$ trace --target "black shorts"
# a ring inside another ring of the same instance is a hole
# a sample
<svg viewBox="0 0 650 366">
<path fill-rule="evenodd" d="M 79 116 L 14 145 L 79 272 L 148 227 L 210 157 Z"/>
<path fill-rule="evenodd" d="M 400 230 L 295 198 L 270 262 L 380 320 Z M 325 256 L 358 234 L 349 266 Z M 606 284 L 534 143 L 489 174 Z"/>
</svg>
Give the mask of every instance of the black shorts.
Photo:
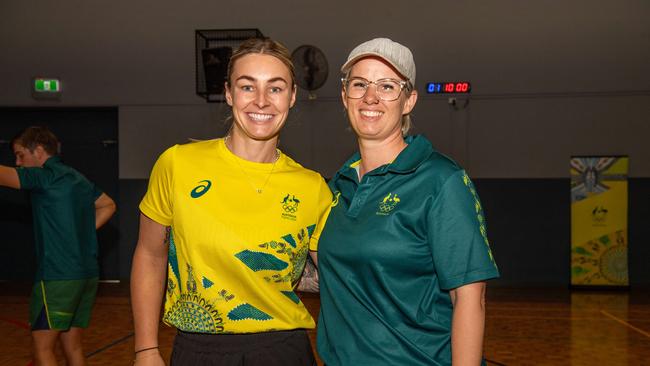
<svg viewBox="0 0 650 366">
<path fill-rule="evenodd" d="M 297 330 L 244 334 L 217 334 L 219 335 L 191 333 L 179 331 L 175 337 L 170 366 L 176 366 L 209 366 L 213 365 L 230 366 L 315 366 L 316 362 L 306 330 Z"/>
</svg>

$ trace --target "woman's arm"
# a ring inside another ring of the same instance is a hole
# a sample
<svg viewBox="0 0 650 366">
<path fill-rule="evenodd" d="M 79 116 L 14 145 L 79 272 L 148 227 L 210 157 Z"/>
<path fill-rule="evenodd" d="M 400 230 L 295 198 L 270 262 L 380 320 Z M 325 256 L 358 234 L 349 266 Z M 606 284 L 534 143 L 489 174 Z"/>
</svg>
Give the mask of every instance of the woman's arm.
<svg viewBox="0 0 650 366">
<path fill-rule="evenodd" d="M 452 332 L 451 338 L 452 356 L 452 365 L 457 366 L 476 366 L 481 364 L 483 349 L 483 344 L 485 320 L 485 296 L 486 286 L 485 282 L 476 282 L 459 287 L 450 291 L 451 300 L 453 305 Z"/>
<path fill-rule="evenodd" d="M 300 291 L 318 293 L 319 291 L 319 279 L 317 265 L 317 251 L 310 251 L 309 253 L 310 255 L 306 262 L 305 267 L 302 274 L 298 285 L 296 289 Z"/>
<path fill-rule="evenodd" d="M 166 280 L 168 245 L 168 228 L 141 214 L 140 221 L 139 237 L 133 260 L 131 276 L 131 296 L 135 335 L 135 351 L 158 346 L 158 332 L 160 320 L 160 312 Z M 164 365 L 164 362 L 157 348 L 135 353 L 135 365 Z"/>
</svg>

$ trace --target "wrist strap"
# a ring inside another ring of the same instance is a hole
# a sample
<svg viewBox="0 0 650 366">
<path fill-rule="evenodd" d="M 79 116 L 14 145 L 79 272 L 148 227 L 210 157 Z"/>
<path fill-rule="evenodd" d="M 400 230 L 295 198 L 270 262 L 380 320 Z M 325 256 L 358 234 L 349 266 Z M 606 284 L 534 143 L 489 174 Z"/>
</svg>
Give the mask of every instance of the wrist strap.
<svg viewBox="0 0 650 366">
<path fill-rule="evenodd" d="M 135 354 L 137 354 L 141 352 L 147 351 L 148 350 L 157 349 L 160 347 L 158 346 L 155 346 L 151 347 L 145 348 L 135 351 Z"/>
</svg>

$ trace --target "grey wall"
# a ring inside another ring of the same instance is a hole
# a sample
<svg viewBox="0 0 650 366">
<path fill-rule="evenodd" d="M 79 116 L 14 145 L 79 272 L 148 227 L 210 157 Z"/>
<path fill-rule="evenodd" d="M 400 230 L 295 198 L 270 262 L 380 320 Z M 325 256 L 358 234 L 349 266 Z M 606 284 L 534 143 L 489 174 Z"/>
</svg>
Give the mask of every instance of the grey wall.
<svg viewBox="0 0 650 366">
<path fill-rule="evenodd" d="M 317 92 L 318 100 L 308 101 L 304 91 L 282 139 L 282 147 L 299 161 L 329 176 L 354 147 L 339 102 L 338 67 L 355 44 L 375 36 L 388 36 L 413 48 L 418 68 L 418 83 L 462 79 L 473 82 L 473 94 L 468 109 L 457 111 L 449 107 L 446 99 L 422 95 L 415 111 L 416 131 L 427 134 L 439 148 L 463 163 L 474 177 L 567 177 L 567 158 L 573 154 L 630 154 L 632 177 L 650 177 L 650 149 L 642 139 L 649 134 L 650 112 L 650 3 L 643 0 L 595 1 L 408 1 L 408 5 L 391 1 L 198 1 L 51 1 L 3 1 L 0 5 L 0 67 L 3 71 L 0 106 L 118 106 L 120 111 L 120 177 L 124 179 L 146 178 L 154 159 L 165 147 L 190 137 L 207 138 L 223 133 L 224 105 L 208 105 L 194 94 L 194 29 L 259 28 L 264 34 L 282 40 L 291 50 L 303 44 L 314 44 L 325 52 L 332 68 L 327 84 Z M 60 77 L 65 88 L 60 102 L 36 102 L 30 96 L 30 79 L 37 75 Z"/>
<path fill-rule="evenodd" d="M 650 271 L 645 264 L 647 253 L 650 187 L 650 68 L 650 2 L 639 0 L 522 1 L 518 0 L 471 1 L 341 1 L 160 0 L 122 1 L 4 1 L 0 2 L 0 81 L 0 106 L 63 107 L 116 106 L 119 111 L 120 228 L 124 255 L 120 264 L 121 276 L 128 277 L 130 255 L 137 236 L 137 202 L 143 193 L 152 163 L 167 146 L 194 138 L 210 138 L 224 134 L 228 107 L 223 104 L 208 104 L 194 93 L 194 30 L 200 29 L 256 28 L 294 49 L 303 44 L 314 44 L 325 52 L 330 64 L 330 77 L 313 101 L 302 91 L 281 138 L 282 149 L 304 165 L 330 176 L 355 148 L 354 136 L 348 129 L 341 103 L 338 68 L 354 45 L 373 37 L 387 36 L 412 48 L 418 68 L 417 83 L 421 92 L 414 114 L 415 132 L 426 134 L 439 150 L 450 155 L 467 168 L 485 202 L 497 259 L 501 264 L 504 284 L 567 284 L 569 267 L 568 160 L 571 155 L 602 154 L 629 155 L 631 160 L 630 269 L 634 284 L 650 284 Z M 449 105 L 446 97 L 427 96 L 422 89 L 427 81 L 470 80 L 474 89 L 468 104 L 460 97 L 456 107 Z M 33 76 L 59 77 L 63 83 L 63 97 L 58 101 L 36 101 L 31 97 L 30 82 Z"/>
</svg>

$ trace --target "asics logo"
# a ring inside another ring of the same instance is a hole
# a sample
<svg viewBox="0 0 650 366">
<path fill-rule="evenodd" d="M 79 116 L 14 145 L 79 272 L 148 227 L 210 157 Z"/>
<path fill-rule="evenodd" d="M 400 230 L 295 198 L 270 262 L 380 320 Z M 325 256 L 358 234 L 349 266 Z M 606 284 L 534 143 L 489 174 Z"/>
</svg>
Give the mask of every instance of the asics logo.
<svg viewBox="0 0 650 366">
<path fill-rule="evenodd" d="M 194 188 L 190 193 L 191 198 L 198 198 L 205 194 L 210 189 L 211 185 L 211 181 L 209 180 L 205 180 L 198 182 L 200 184 Z"/>
</svg>

